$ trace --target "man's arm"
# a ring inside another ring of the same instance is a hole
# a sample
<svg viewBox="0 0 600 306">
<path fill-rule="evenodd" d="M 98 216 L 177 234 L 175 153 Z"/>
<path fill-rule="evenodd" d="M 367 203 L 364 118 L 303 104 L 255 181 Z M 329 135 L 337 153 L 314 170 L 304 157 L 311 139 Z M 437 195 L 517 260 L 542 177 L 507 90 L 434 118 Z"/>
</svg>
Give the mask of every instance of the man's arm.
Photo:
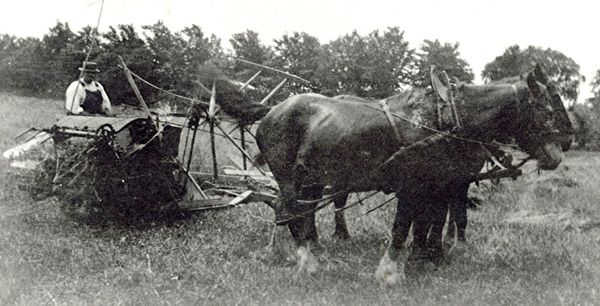
<svg viewBox="0 0 600 306">
<path fill-rule="evenodd" d="M 102 85 L 99 83 L 97 83 L 97 84 L 99 88 L 103 99 L 102 104 L 102 108 L 107 115 L 111 115 L 111 109 L 112 109 L 111 105 L 110 100 Z"/>
<path fill-rule="evenodd" d="M 84 111 L 80 105 L 81 99 L 82 101 L 81 93 L 79 81 L 74 81 L 76 82 L 71 83 L 67 89 L 65 96 L 66 96 L 65 101 L 65 107 L 68 112 L 75 114 L 79 114 Z"/>
</svg>

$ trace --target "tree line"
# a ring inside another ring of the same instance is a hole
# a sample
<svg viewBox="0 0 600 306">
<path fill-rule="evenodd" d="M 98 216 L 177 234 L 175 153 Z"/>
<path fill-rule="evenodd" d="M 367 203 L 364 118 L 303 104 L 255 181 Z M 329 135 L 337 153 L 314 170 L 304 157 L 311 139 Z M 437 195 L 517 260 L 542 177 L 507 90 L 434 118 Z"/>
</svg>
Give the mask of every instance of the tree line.
<svg viewBox="0 0 600 306">
<path fill-rule="evenodd" d="M 442 42 L 438 40 L 425 40 L 415 49 L 405 38 L 405 33 L 397 27 L 390 27 L 382 31 L 375 30 L 363 36 L 355 30 L 324 44 L 313 35 L 303 32 L 286 34 L 269 44 L 264 43 L 257 32 L 250 30 L 234 34 L 228 39 L 232 50 L 225 50 L 221 38 L 206 34 L 198 25 L 192 25 L 174 33 L 161 22 L 144 26 L 139 31 L 132 25 L 111 26 L 106 32 L 96 34 L 90 26 L 74 32 L 68 24 L 58 21 L 41 39 L 29 37 L 23 38 L 0 33 L 0 90 L 35 96 L 62 98 L 69 83 L 79 76 L 78 68 L 90 52 L 90 59 L 97 62 L 102 70 L 99 77 L 114 104 L 137 104 L 135 96 L 124 75 L 120 63 L 119 56 L 123 58 L 129 69 L 144 79 L 165 91 L 160 91 L 143 82 L 136 82 L 149 103 L 174 99 L 169 93 L 194 98 L 206 98 L 206 93 L 200 86 L 210 87 L 213 78 L 221 74 L 242 82 L 251 78 L 259 70 L 232 58 L 240 58 L 289 72 L 311 81 L 310 85 L 290 79 L 271 101 L 279 101 L 288 96 L 304 92 L 315 92 L 330 96 L 348 94 L 374 98 L 388 97 L 406 88 L 430 86 L 429 73 L 431 64 L 446 71 L 451 78 L 470 83 L 474 81 L 474 74 L 467 60 L 461 57 L 458 43 Z M 564 99 L 572 105 L 571 109 L 580 114 L 588 129 L 596 129 L 600 143 L 600 126 L 591 128 L 600 111 L 600 69 L 591 82 L 594 96 L 586 105 L 573 105 L 579 94 L 579 84 L 585 80 L 576 61 L 559 51 L 535 46 L 521 47 L 513 44 L 486 65 L 481 74 L 485 82 L 526 74 L 536 62 L 543 64 L 549 76 L 561 87 Z M 248 94 L 259 101 L 282 80 L 283 76 L 264 69 Z"/>
<path fill-rule="evenodd" d="M 251 30 L 234 34 L 229 40 L 232 50 L 225 50 L 219 37 L 205 34 L 199 26 L 193 25 L 174 33 L 161 22 L 143 26 L 141 33 L 131 25 L 118 25 L 103 33 L 95 33 L 90 26 L 75 32 L 65 23 L 59 21 L 41 38 L 22 38 L 0 33 L 0 89 L 11 90 L 30 95 L 62 97 L 66 85 L 78 76 L 77 70 L 91 48 L 91 58 L 103 68 L 100 77 L 112 99 L 121 104 L 135 101 L 119 65 L 118 55 L 123 57 L 129 68 L 146 80 L 170 92 L 195 97 L 201 94 L 198 83 L 208 78 L 202 74 L 213 75 L 215 68 L 232 78 L 242 81 L 249 79 L 258 69 L 232 59 L 236 57 L 283 70 L 311 81 L 311 86 L 291 80 L 280 95 L 289 95 L 307 91 L 319 92 L 327 95 L 353 94 L 365 97 L 382 98 L 412 86 L 429 86 L 429 67 L 433 64 L 446 71 L 451 78 L 470 83 L 475 77 L 467 61 L 460 56 L 459 44 L 425 39 L 417 49 L 410 46 L 399 27 L 390 27 L 383 31 L 376 30 L 362 36 L 355 30 L 327 43 L 321 43 L 316 37 L 304 32 L 286 34 L 267 45 L 260 40 L 259 34 Z M 486 65 L 482 75 L 487 82 L 525 73 L 537 62 L 543 63 L 550 76 L 561 85 L 565 99 L 576 101 L 579 83 L 584 81 L 578 66 L 572 59 L 558 51 L 531 46 L 522 50 L 516 45 L 509 46 L 505 52 Z M 264 70 L 257 88 L 259 92 L 273 88 L 280 80 L 282 76 Z M 161 93 L 144 84 L 139 84 L 149 101 L 161 99 Z M 600 82 L 597 77 L 595 90 L 597 94 Z"/>
</svg>

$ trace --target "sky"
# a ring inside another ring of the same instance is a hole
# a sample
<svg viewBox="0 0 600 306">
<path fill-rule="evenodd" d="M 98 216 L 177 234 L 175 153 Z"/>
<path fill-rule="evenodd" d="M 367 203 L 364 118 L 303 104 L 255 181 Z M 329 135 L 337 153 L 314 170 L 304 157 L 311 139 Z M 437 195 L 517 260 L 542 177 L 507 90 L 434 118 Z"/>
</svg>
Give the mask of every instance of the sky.
<svg viewBox="0 0 600 306">
<path fill-rule="evenodd" d="M 117 24 L 132 24 L 138 27 L 153 24 L 160 20 L 172 31 L 178 31 L 193 24 L 199 25 L 206 34 L 216 34 L 228 48 L 228 41 L 232 34 L 252 30 L 258 33 L 262 42 L 271 46 L 273 40 L 294 32 L 305 32 L 318 38 L 322 44 L 355 30 L 364 36 L 374 30 L 382 31 L 389 27 L 398 27 L 403 31 L 412 48 L 419 48 L 424 39 L 460 44 L 459 50 L 461 57 L 469 63 L 476 76 L 475 83 L 481 83 L 481 72 L 485 65 L 504 52 L 507 47 L 516 44 L 524 48 L 530 45 L 557 50 L 572 58 L 581 66 L 580 72 L 586 77 L 586 83 L 581 86 L 579 102 L 591 96 L 589 82 L 600 68 L 600 42 L 596 20 L 600 6 L 593 1 L 579 0 L 562 1 L 552 0 L 541 1 L 537 0 L 456 0 L 452 1 L 430 0 L 299 0 L 293 1 L 273 0 L 104 0 L 99 29 L 100 33 Z M 96 26 L 103 0 L 7 0 L 0 7 L 0 33 L 24 37 L 31 36 L 41 38 L 57 21 L 68 22 L 72 30 L 76 31 L 85 26 Z"/>
</svg>

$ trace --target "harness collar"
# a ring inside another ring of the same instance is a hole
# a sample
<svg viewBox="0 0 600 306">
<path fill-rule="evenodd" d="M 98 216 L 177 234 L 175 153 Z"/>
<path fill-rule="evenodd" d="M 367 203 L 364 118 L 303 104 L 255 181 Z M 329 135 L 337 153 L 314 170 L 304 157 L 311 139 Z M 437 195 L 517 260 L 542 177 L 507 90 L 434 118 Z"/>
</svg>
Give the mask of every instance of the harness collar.
<svg viewBox="0 0 600 306">
<path fill-rule="evenodd" d="M 455 91 L 457 90 L 455 86 L 451 84 L 448 76 L 446 72 L 442 70 L 440 73 L 444 82 L 442 82 L 435 71 L 435 66 L 431 66 L 430 73 L 432 86 L 437 95 L 437 99 L 435 99 L 436 107 L 436 113 L 438 120 L 438 129 L 444 130 L 447 127 L 443 119 L 442 108 L 448 106 L 451 112 L 452 121 L 449 125 L 451 129 L 458 129 L 462 127 L 461 121 L 456 106 Z"/>
</svg>

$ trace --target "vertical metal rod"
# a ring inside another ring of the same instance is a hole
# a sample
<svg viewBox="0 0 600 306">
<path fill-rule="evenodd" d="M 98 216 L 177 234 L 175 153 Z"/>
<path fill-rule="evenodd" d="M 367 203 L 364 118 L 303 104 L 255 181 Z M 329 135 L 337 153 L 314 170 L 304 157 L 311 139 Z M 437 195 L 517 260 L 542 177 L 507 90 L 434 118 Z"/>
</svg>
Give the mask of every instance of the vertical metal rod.
<svg viewBox="0 0 600 306">
<path fill-rule="evenodd" d="M 182 157 L 181 164 L 185 163 L 186 159 L 187 145 L 188 147 L 189 139 L 190 129 L 191 128 L 187 127 L 187 131 L 185 140 L 184 147 L 182 151 L 183 152 Z"/>
<path fill-rule="evenodd" d="M 252 156 L 251 156 L 236 143 L 230 135 L 229 136 L 218 123 L 215 123 L 216 126 L 231 143 L 244 155 L 248 158 L 248 159 L 256 168 L 262 175 L 266 176 L 265 172 L 252 162 Z"/>
<path fill-rule="evenodd" d="M 211 153 L 213 165 L 213 178 L 216 180 L 218 177 L 218 168 L 216 156 L 215 139 L 215 134 L 214 129 L 215 125 L 214 120 L 210 120 L 210 135 L 211 149 Z"/>
<path fill-rule="evenodd" d="M 191 164 L 193 152 L 195 141 L 197 131 L 197 127 L 195 127 L 193 131 L 192 138 L 190 146 L 189 155 L 187 163 L 187 167 L 186 171 L 191 171 L 190 166 L 191 168 Z"/>
<path fill-rule="evenodd" d="M 245 126 L 241 125 L 240 128 L 240 140 L 241 146 L 244 151 L 246 150 L 245 131 Z M 242 156 L 243 170 L 247 170 L 247 159 L 245 155 L 243 153 Z"/>
</svg>

